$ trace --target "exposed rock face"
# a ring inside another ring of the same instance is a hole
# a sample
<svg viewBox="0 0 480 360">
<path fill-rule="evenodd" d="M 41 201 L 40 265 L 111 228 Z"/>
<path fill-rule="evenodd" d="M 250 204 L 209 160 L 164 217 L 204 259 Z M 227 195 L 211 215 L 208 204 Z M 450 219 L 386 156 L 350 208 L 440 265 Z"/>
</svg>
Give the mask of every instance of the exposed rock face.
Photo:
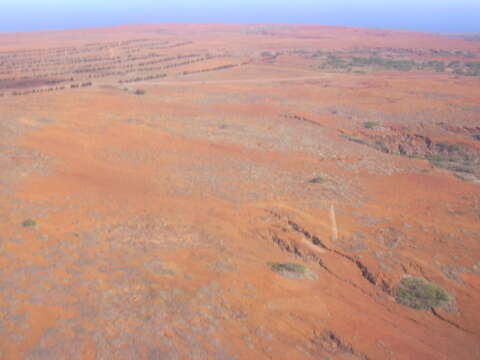
<svg viewBox="0 0 480 360">
<path fill-rule="evenodd" d="M 451 127 L 441 126 L 445 129 L 456 134 L 454 140 L 444 141 L 445 137 L 434 137 L 425 135 L 428 131 L 411 132 L 411 129 L 404 127 L 395 127 L 383 127 L 378 130 L 366 130 L 362 131 L 355 137 L 350 137 L 354 141 L 367 145 L 387 154 L 427 159 L 435 166 L 449 170 L 461 176 L 472 176 L 471 180 L 476 181 L 480 181 L 480 144 L 476 143 L 477 137 L 480 137 L 477 133 L 477 128 L 459 127 Z"/>
</svg>

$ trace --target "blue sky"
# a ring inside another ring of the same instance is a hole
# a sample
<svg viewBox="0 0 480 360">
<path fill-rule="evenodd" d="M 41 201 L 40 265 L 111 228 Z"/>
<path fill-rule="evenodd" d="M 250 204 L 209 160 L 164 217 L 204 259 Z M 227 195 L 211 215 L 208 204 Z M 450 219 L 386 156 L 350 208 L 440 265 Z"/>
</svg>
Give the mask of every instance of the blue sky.
<svg viewBox="0 0 480 360">
<path fill-rule="evenodd" d="M 72 28 L 138 23 L 191 23 L 212 22 L 235 23 L 298 23 L 357 26 L 444 32 L 480 32 L 480 0 L 392 0 L 388 1 L 372 0 L 261 0 L 0 0 L 0 31 L 19 31 Z"/>
</svg>

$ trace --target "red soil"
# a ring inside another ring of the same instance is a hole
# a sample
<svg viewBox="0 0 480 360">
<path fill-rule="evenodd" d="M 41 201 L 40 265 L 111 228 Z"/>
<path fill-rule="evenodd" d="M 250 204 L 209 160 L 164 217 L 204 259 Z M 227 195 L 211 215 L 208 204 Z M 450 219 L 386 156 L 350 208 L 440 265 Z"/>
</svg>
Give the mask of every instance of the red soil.
<svg viewBox="0 0 480 360">
<path fill-rule="evenodd" d="M 479 124 L 480 78 L 422 71 L 401 72 L 371 71 L 360 73 L 318 70 L 316 60 L 297 51 L 387 49 L 461 51 L 480 56 L 480 43 L 428 34 L 320 26 L 250 26 L 212 25 L 154 25 L 37 33 L 0 35 L 0 55 L 16 53 L 13 73 L 2 64 L 3 79 L 60 71 L 75 77 L 73 84 L 89 79 L 74 72 L 80 65 L 67 62 L 75 55 L 61 56 L 64 47 L 74 47 L 86 57 L 120 57 L 114 71 L 129 63 L 128 50 L 117 42 L 144 39 L 158 47 L 162 41 L 173 46 L 152 51 L 143 40 L 132 51 L 138 54 L 156 53 L 167 56 L 213 55 L 206 60 L 164 69 L 166 77 L 120 85 L 119 80 L 137 76 L 141 70 L 123 75 L 106 75 L 92 80 L 94 86 L 32 93 L 24 96 L 0 96 L 0 251 L 1 317 L 0 358 L 5 359 L 375 359 L 475 359 L 480 357 L 480 261 L 480 185 L 454 177 L 454 172 L 433 167 L 425 160 L 385 153 L 373 147 L 351 141 L 344 137 L 396 139 L 407 134 L 429 137 L 432 142 L 459 144 L 475 156 L 480 144 L 474 137 Z M 396 304 L 394 288 L 404 276 L 420 276 L 439 285 L 455 299 L 449 308 L 423 312 Z M 272 271 L 268 262 L 296 262 L 308 267 L 309 277 L 286 278 Z M 30 74 L 19 64 L 28 57 L 39 62 L 39 72 Z M 335 207 L 339 238 L 333 241 L 329 211 Z M 36 50 L 27 56 L 26 49 L 61 49 L 44 57 Z M 185 71 L 209 70 L 231 63 L 236 67 L 181 75 Z M 411 142 L 409 151 L 435 151 Z M 272 59 L 260 55 L 261 51 L 282 52 Z M 380 123 L 375 129 L 364 129 L 367 120 Z M 36 220 L 33 227 L 21 226 L 27 217 Z M 309 183 L 314 177 L 323 177 L 323 184 Z M 134 95 L 134 89 L 145 89 L 145 95 Z M 141 74 L 156 75 L 159 69 Z M 393 139 L 386 146 L 398 146 Z M 452 61 L 463 56 L 451 54 Z"/>
</svg>

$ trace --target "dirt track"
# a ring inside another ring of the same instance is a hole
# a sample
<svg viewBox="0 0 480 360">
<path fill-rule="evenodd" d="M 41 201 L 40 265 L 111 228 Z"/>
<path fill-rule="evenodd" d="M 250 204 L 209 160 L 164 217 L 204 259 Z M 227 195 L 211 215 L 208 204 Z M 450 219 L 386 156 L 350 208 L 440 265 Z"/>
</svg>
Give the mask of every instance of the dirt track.
<svg viewBox="0 0 480 360">
<path fill-rule="evenodd" d="M 284 78 L 268 78 L 246 79 L 233 79 L 211 80 L 193 80 L 171 81 L 172 80 L 159 81 L 145 82 L 140 84 L 170 85 L 199 85 L 222 84 L 260 83 L 281 82 L 290 82 L 301 81 L 316 80 L 325 79 L 325 76 L 316 76 L 314 77 L 306 77 Z"/>
</svg>

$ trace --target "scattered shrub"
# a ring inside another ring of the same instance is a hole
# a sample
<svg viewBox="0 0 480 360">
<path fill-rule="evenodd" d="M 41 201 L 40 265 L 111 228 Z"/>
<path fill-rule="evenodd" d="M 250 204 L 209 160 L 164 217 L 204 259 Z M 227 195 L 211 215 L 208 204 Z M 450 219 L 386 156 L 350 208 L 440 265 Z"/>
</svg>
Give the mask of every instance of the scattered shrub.
<svg viewBox="0 0 480 360">
<path fill-rule="evenodd" d="M 412 70 L 415 66 L 415 61 L 411 60 L 397 59 L 393 59 L 374 56 L 372 57 L 353 57 L 351 60 L 351 65 L 356 67 L 375 66 L 388 70 L 408 71 Z"/>
<path fill-rule="evenodd" d="M 430 69 L 437 72 L 444 72 L 445 70 L 445 63 L 440 61 L 434 60 L 435 61 L 430 61 L 424 62 L 420 65 L 419 66 L 421 69 L 426 68 L 426 69 Z"/>
<path fill-rule="evenodd" d="M 146 93 L 145 90 L 141 89 L 136 89 L 134 92 L 135 95 L 144 95 Z"/>
<path fill-rule="evenodd" d="M 343 137 L 348 140 L 354 142 L 361 144 L 362 144 L 366 145 L 367 143 L 363 140 L 352 136 L 348 134 L 342 134 Z"/>
<path fill-rule="evenodd" d="M 419 154 L 412 154 L 408 155 L 409 158 L 418 159 L 424 159 L 423 156 L 422 156 Z"/>
<path fill-rule="evenodd" d="M 307 271 L 306 267 L 304 265 L 295 263 L 268 263 L 268 264 L 272 270 L 273 271 L 281 275 L 289 277 L 301 277 L 305 275 L 306 275 Z"/>
<path fill-rule="evenodd" d="M 369 129 L 371 129 L 379 125 L 377 122 L 372 121 L 368 121 L 363 123 L 364 128 Z"/>
<path fill-rule="evenodd" d="M 433 166 L 455 172 L 459 172 L 469 174 L 475 174 L 478 166 L 473 159 L 468 158 L 467 154 L 460 153 L 455 156 L 452 156 L 449 151 L 449 155 L 448 157 L 440 155 L 427 155 L 426 158 Z"/>
<path fill-rule="evenodd" d="M 309 183 L 314 184 L 320 184 L 324 183 L 325 180 L 321 177 L 316 177 L 309 180 Z"/>
<path fill-rule="evenodd" d="M 25 227 L 32 227 L 36 226 L 36 221 L 30 218 L 23 221 L 22 226 Z"/>
<path fill-rule="evenodd" d="M 402 305 L 418 310 L 434 308 L 448 304 L 451 300 L 450 295 L 444 290 L 438 286 L 423 279 L 419 278 L 403 278 L 396 289 L 396 302 Z"/>
<path fill-rule="evenodd" d="M 435 144 L 435 146 L 439 152 L 440 151 L 453 152 L 459 151 L 460 149 L 459 145 L 455 144 L 451 144 L 447 142 L 443 142 Z"/>
<path fill-rule="evenodd" d="M 427 154 L 426 157 L 426 158 L 431 164 L 436 166 L 437 165 L 443 161 L 444 161 L 444 158 L 442 156 L 438 155 Z"/>
<path fill-rule="evenodd" d="M 474 174 L 476 172 L 475 171 L 472 165 L 467 163 L 468 164 L 456 163 L 450 163 L 446 168 L 449 170 L 456 172 L 461 172 L 470 174 Z"/>
<path fill-rule="evenodd" d="M 327 66 L 332 67 L 336 69 L 346 69 L 350 67 L 350 63 L 347 61 L 338 56 L 334 55 L 328 55 L 327 60 L 326 62 Z"/>
</svg>

